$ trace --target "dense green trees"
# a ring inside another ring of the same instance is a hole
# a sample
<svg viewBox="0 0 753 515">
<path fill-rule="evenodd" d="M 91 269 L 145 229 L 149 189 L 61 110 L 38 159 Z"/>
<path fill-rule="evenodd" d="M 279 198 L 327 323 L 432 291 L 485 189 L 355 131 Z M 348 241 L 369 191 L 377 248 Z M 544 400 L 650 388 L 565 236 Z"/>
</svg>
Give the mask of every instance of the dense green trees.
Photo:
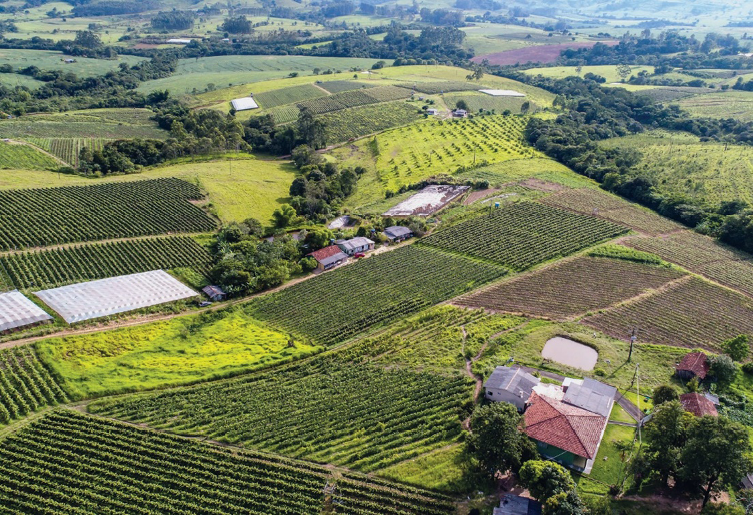
<svg viewBox="0 0 753 515">
<path fill-rule="evenodd" d="M 197 15 L 191 11 L 184 11 L 174 10 L 172 11 L 160 12 L 151 19 L 151 26 L 156 29 L 173 30 L 184 30 L 191 29 L 193 26 Z"/>
<path fill-rule="evenodd" d="M 544 504 L 544 514 L 549 515 L 585 515 L 587 511 L 575 489 L 575 484 L 569 472 L 562 466 L 551 461 L 529 460 L 520 468 L 519 477 L 521 485 L 528 489 L 532 496 Z"/>
<path fill-rule="evenodd" d="M 247 19 L 245 15 L 240 15 L 242 16 L 232 17 L 225 19 L 221 27 L 223 31 L 227 32 L 231 34 L 245 34 L 250 33 L 252 29 L 251 22 Z"/>
<path fill-rule="evenodd" d="M 652 396 L 653 405 L 657 406 L 664 403 L 678 400 L 678 394 L 676 390 L 671 386 L 665 385 L 661 385 L 654 388 Z"/>
<path fill-rule="evenodd" d="M 477 406 L 471 417 L 470 424 L 472 432 L 466 439 L 466 447 L 470 454 L 476 458 L 481 469 L 492 477 L 498 472 L 505 473 L 511 470 L 517 472 L 526 460 L 533 458 L 536 454 L 535 444 L 520 430 L 522 419 L 516 407 L 508 403 L 501 402 Z"/>
<path fill-rule="evenodd" d="M 747 358 L 750 352 L 749 339 L 748 335 L 738 335 L 737 337 L 727 340 L 722 343 L 722 348 L 727 355 L 735 361 L 742 361 Z"/>
</svg>

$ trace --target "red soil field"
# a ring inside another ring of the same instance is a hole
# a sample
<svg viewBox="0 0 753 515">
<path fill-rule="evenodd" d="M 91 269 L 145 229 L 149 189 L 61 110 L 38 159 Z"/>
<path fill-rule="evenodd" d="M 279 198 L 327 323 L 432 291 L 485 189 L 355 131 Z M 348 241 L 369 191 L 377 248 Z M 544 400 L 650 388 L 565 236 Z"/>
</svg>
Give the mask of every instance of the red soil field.
<svg viewBox="0 0 753 515">
<path fill-rule="evenodd" d="M 530 62 L 551 63 L 556 61 L 559 57 L 562 51 L 568 49 L 589 48 L 594 46 L 598 42 L 574 42 L 549 45 L 538 45 L 501 52 L 477 56 L 471 59 L 474 62 L 481 63 L 485 58 L 490 64 L 497 65 L 507 65 L 524 64 Z M 602 41 L 603 44 L 613 46 L 619 43 L 616 41 Z"/>
</svg>

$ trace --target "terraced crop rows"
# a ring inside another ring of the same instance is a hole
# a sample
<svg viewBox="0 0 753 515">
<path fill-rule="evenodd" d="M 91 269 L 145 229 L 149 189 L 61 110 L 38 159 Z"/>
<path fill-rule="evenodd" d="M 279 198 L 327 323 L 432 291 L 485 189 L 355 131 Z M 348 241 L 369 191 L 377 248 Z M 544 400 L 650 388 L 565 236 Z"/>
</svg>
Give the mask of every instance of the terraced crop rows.
<svg viewBox="0 0 753 515">
<path fill-rule="evenodd" d="M 692 276 L 674 284 L 659 294 L 646 296 L 634 301 L 583 319 L 583 323 L 616 338 L 626 339 L 634 326 L 638 328 L 639 341 L 657 344 L 718 349 L 723 341 L 738 335 L 753 333 L 753 299 Z"/>
<path fill-rule="evenodd" d="M 486 264 L 425 247 L 420 248 L 413 245 L 371 257 L 335 270 L 255 300 L 247 308 L 252 315 L 271 322 L 292 332 L 311 337 L 323 344 L 332 344 L 345 340 L 374 326 L 398 317 L 411 314 L 504 275 L 506 270 L 495 265 Z"/>
<path fill-rule="evenodd" d="M 232 451 L 60 409 L 48 415 L 3 440 L 0 446 L 0 505 L 9 510 L 24 513 L 64 514 L 99 513 L 167 514 L 190 513 L 217 514 L 321 513 L 324 507 L 324 485 L 333 478 L 333 472 L 322 467 L 265 453 Z M 350 513 L 355 515 L 446 514 L 454 512 L 452 503 L 446 497 L 343 471 L 336 479 L 338 503 L 333 503 L 333 513 Z"/>
<path fill-rule="evenodd" d="M 209 266 L 212 259 L 210 254 L 191 237 L 177 237 L 155 238 L 74 246 L 48 250 L 10 254 L 0 257 L 0 265 L 17 289 L 33 288 L 50 288 L 72 283 L 161 269 L 170 269 L 180 267 L 188 267 L 203 269 Z"/>
<path fill-rule="evenodd" d="M 559 256 L 564 256 L 597 243 L 617 236 L 625 232 L 624 228 L 600 219 L 572 213 L 533 202 L 519 202 L 505 205 L 501 208 L 428 236 L 422 240 L 422 244 L 495 262 L 520 270 Z"/>
<path fill-rule="evenodd" d="M 270 114 L 274 118 L 275 124 L 284 124 L 296 121 L 300 113 L 299 108 L 295 105 L 287 105 L 281 106 L 260 113 L 260 115 Z"/>
<path fill-rule="evenodd" d="M 31 346 L 22 346 L 12 349 L 0 350 L 0 425 L 5 424 L 15 419 L 23 417 L 43 407 L 69 401 L 68 397 L 53 377 L 39 360 L 35 352 Z"/>
<path fill-rule="evenodd" d="M 625 244 L 636 249 L 654 253 L 666 260 L 677 264 L 691 271 L 705 276 L 715 281 L 753 297 L 753 256 L 734 249 L 720 243 L 709 237 L 701 235 L 691 231 L 682 232 L 659 238 L 644 238 L 636 237 L 627 239 Z"/>
<path fill-rule="evenodd" d="M 322 97 L 297 103 L 299 109 L 308 109 L 315 115 L 327 113 L 340 110 L 379 102 L 377 99 L 360 90 L 352 90 L 329 96 Z"/>
<path fill-rule="evenodd" d="M 70 187 L 0 191 L 0 251 L 37 246 L 44 246 L 75 242 L 160 234 L 170 232 L 204 232 L 213 230 L 217 225 L 203 210 L 188 201 L 204 198 L 197 186 L 178 179 L 157 179 L 152 180 Z"/>
<path fill-rule="evenodd" d="M 261 374 L 236 380 L 204 385 L 151 395 L 103 402 L 90 407 L 96 412 L 108 416 L 170 430 L 183 434 L 205 436 L 222 441 L 324 463 L 334 463 L 367 472 L 379 470 L 452 442 L 461 434 L 460 407 L 472 399 L 474 381 L 465 375 L 449 377 L 400 369 L 389 370 L 369 364 L 356 365 L 342 361 L 335 352 L 331 357 L 323 356 L 272 374 Z"/>
<path fill-rule="evenodd" d="M 78 167 L 80 151 L 83 147 L 87 147 L 93 151 L 102 150 L 105 144 L 115 140 L 110 139 L 96 138 L 27 138 L 29 142 L 41 148 L 64 161 L 74 167 Z"/>
<path fill-rule="evenodd" d="M 363 136 L 415 121 L 422 117 L 412 105 L 402 102 L 393 102 L 382 104 L 365 106 L 338 111 L 321 115 L 326 124 L 327 144 L 334 144 Z"/>
<path fill-rule="evenodd" d="M 659 288 L 683 276 L 682 272 L 664 267 L 641 264 L 620 259 L 585 257 L 580 257 L 514 279 L 462 298 L 458 303 L 465 306 L 553 319 L 564 319 L 604 308 L 639 295 L 651 289 Z"/>
<path fill-rule="evenodd" d="M 468 82 L 450 81 L 437 81 L 433 82 L 418 83 L 414 85 L 414 83 L 399 84 L 398 86 L 408 89 L 415 90 L 422 93 L 433 94 L 443 93 L 458 91 L 467 91 L 478 90 L 484 87 L 480 85 Z"/>
<path fill-rule="evenodd" d="M 657 214 L 634 205 L 617 197 L 595 189 L 584 188 L 569 190 L 554 194 L 541 200 L 545 204 L 566 209 L 585 214 L 591 214 L 610 221 L 624 225 L 638 231 L 652 235 L 664 234 L 683 229 L 682 225 Z"/>
<path fill-rule="evenodd" d="M 59 167 L 60 163 L 48 155 L 29 145 L 21 144 L 0 142 L 0 169 L 11 169 L 38 170 L 55 169 Z"/>
<path fill-rule="evenodd" d="M 260 93 L 256 94 L 254 97 L 260 107 L 267 109 L 326 96 L 328 94 L 311 84 L 303 84 L 305 85 L 293 86 Z"/>
<path fill-rule="evenodd" d="M 375 87 L 374 85 L 366 83 L 344 80 L 337 80 L 333 81 L 326 81 L 319 85 L 322 88 L 333 94 L 352 90 Z"/>
</svg>

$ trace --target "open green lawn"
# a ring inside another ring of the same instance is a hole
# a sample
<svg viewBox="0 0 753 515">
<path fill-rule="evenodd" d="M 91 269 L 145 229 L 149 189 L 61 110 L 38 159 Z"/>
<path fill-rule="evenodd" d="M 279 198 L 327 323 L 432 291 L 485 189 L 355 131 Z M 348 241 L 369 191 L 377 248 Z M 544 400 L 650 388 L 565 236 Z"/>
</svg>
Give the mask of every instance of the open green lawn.
<svg viewBox="0 0 753 515">
<path fill-rule="evenodd" d="M 313 82 L 313 69 L 318 68 L 322 71 L 329 69 L 347 71 L 352 68 L 369 69 L 379 59 L 297 56 L 246 55 L 242 56 L 222 56 L 180 60 L 177 71 L 172 76 L 143 83 L 139 86 L 139 91 L 148 92 L 161 89 L 168 89 L 174 94 L 192 93 L 194 89 L 203 93 L 209 84 L 218 89 L 243 84 L 282 78 L 293 72 L 310 77 L 307 82 Z M 233 94 L 227 100 L 256 91 L 253 86 L 246 86 L 243 90 Z"/>
<path fill-rule="evenodd" d="M 541 75 L 554 78 L 562 78 L 570 76 L 582 76 L 588 73 L 592 73 L 604 77 L 607 82 L 620 82 L 622 79 L 617 70 L 617 66 L 607 65 L 601 65 L 597 66 L 583 66 L 579 74 L 575 66 L 546 67 L 540 68 L 531 68 L 523 72 L 532 76 Z M 642 71 L 646 71 L 652 75 L 654 72 L 654 66 L 631 66 L 631 75 L 637 75 Z"/>
<path fill-rule="evenodd" d="M 620 147 L 638 150 L 644 155 L 643 159 L 636 167 L 636 171 L 656 183 L 661 192 L 678 193 L 711 203 L 716 203 L 729 200 L 742 200 L 753 203 L 753 183 L 750 179 L 753 165 L 753 149 L 747 146 L 710 142 L 700 142 L 698 138 L 682 133 L 673 133 L 662 131 L 652 131 L 644 134 L 613 139 L 602 142 L 603 147 Z"/>
<path fill-rule="evenodd" d="M 132 65 L 145 60 L 145 58 L 136 56 L 122 55 L 113 60 L 87 58 L 83 57 L 75 57 L 77 63 L 67 64 L 62 60 L 72 57 L 57 51 L 14 49 L 0 49 L 0 65 L 9 64 L 16 70 L 31 66 L 35 66 L 43 70 L 62 70 L 73 73 L 80 77 L 98 76 L 117 69 L 122 62 Z"/>
<path fill-rule="evenodd" d="M 615 403 L 612 410 L 610 414 L 609 420 L 618 421 L 618 422 L 635 423 L 635 421 L 622 407 Z"/>
<path fill-rule="evenodd" d="M 315 352 L 317 348 L 301 341 L 289 345 L 289 335 L 275 331 L 252 319 L 241 311 L 232 309 L 211 313 L 180 317 L 137 326 L 83 335 L 37 341 L 36 347 L 41 359 L 61 377 L 65 388 L 76 398 L 144 390 L 205 380 L 235 374 L 304 356 Z"/>
<path fill-rule="evenodd" d="M 379 472 L 380 476 L 400 482 L 446 493 L 453 493 L 464 492 L 468 490 L 468 486 L 463 480 L 467 457 L 464 456 L 462 443 L 442 448 L 425 455 L 414 458 L 389 467 Z"/>
<path fill-rule="evenodd" d="M 635 433 L 635 428 L 611 424 L 608 424 L 603 437 L 590 477 L 609 485 L 620 483 L 624 471 L 625 463 L 623 460 L 630 456 L 630 451 L 622 451 L 620 446 L 629 444 L 633 441 Z"/>
</svg>

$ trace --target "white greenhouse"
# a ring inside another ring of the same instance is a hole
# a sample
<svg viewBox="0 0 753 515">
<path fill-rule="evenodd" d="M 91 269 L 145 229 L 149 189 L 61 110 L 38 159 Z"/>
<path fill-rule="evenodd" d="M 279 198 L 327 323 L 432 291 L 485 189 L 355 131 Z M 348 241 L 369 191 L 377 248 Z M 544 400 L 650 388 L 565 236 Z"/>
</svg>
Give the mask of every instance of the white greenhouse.
<svg viewBox="0 0 753 515">
<path fill-rule="evenodd" d="M 12 291 L 4 293 L 0 293 L 0 333 L 52 320 L 52 317 L 18 291 Z"/>
<path fill-rule="evenodd" d="M 66 322 L 71 323 L 87 320 L 198 296 L 197 292 L 189 288 L 162 270 L 152 271 L 75 284 L 36 292 L 34 293 L 55 311 L 61 315 Z"/>
</svg>

